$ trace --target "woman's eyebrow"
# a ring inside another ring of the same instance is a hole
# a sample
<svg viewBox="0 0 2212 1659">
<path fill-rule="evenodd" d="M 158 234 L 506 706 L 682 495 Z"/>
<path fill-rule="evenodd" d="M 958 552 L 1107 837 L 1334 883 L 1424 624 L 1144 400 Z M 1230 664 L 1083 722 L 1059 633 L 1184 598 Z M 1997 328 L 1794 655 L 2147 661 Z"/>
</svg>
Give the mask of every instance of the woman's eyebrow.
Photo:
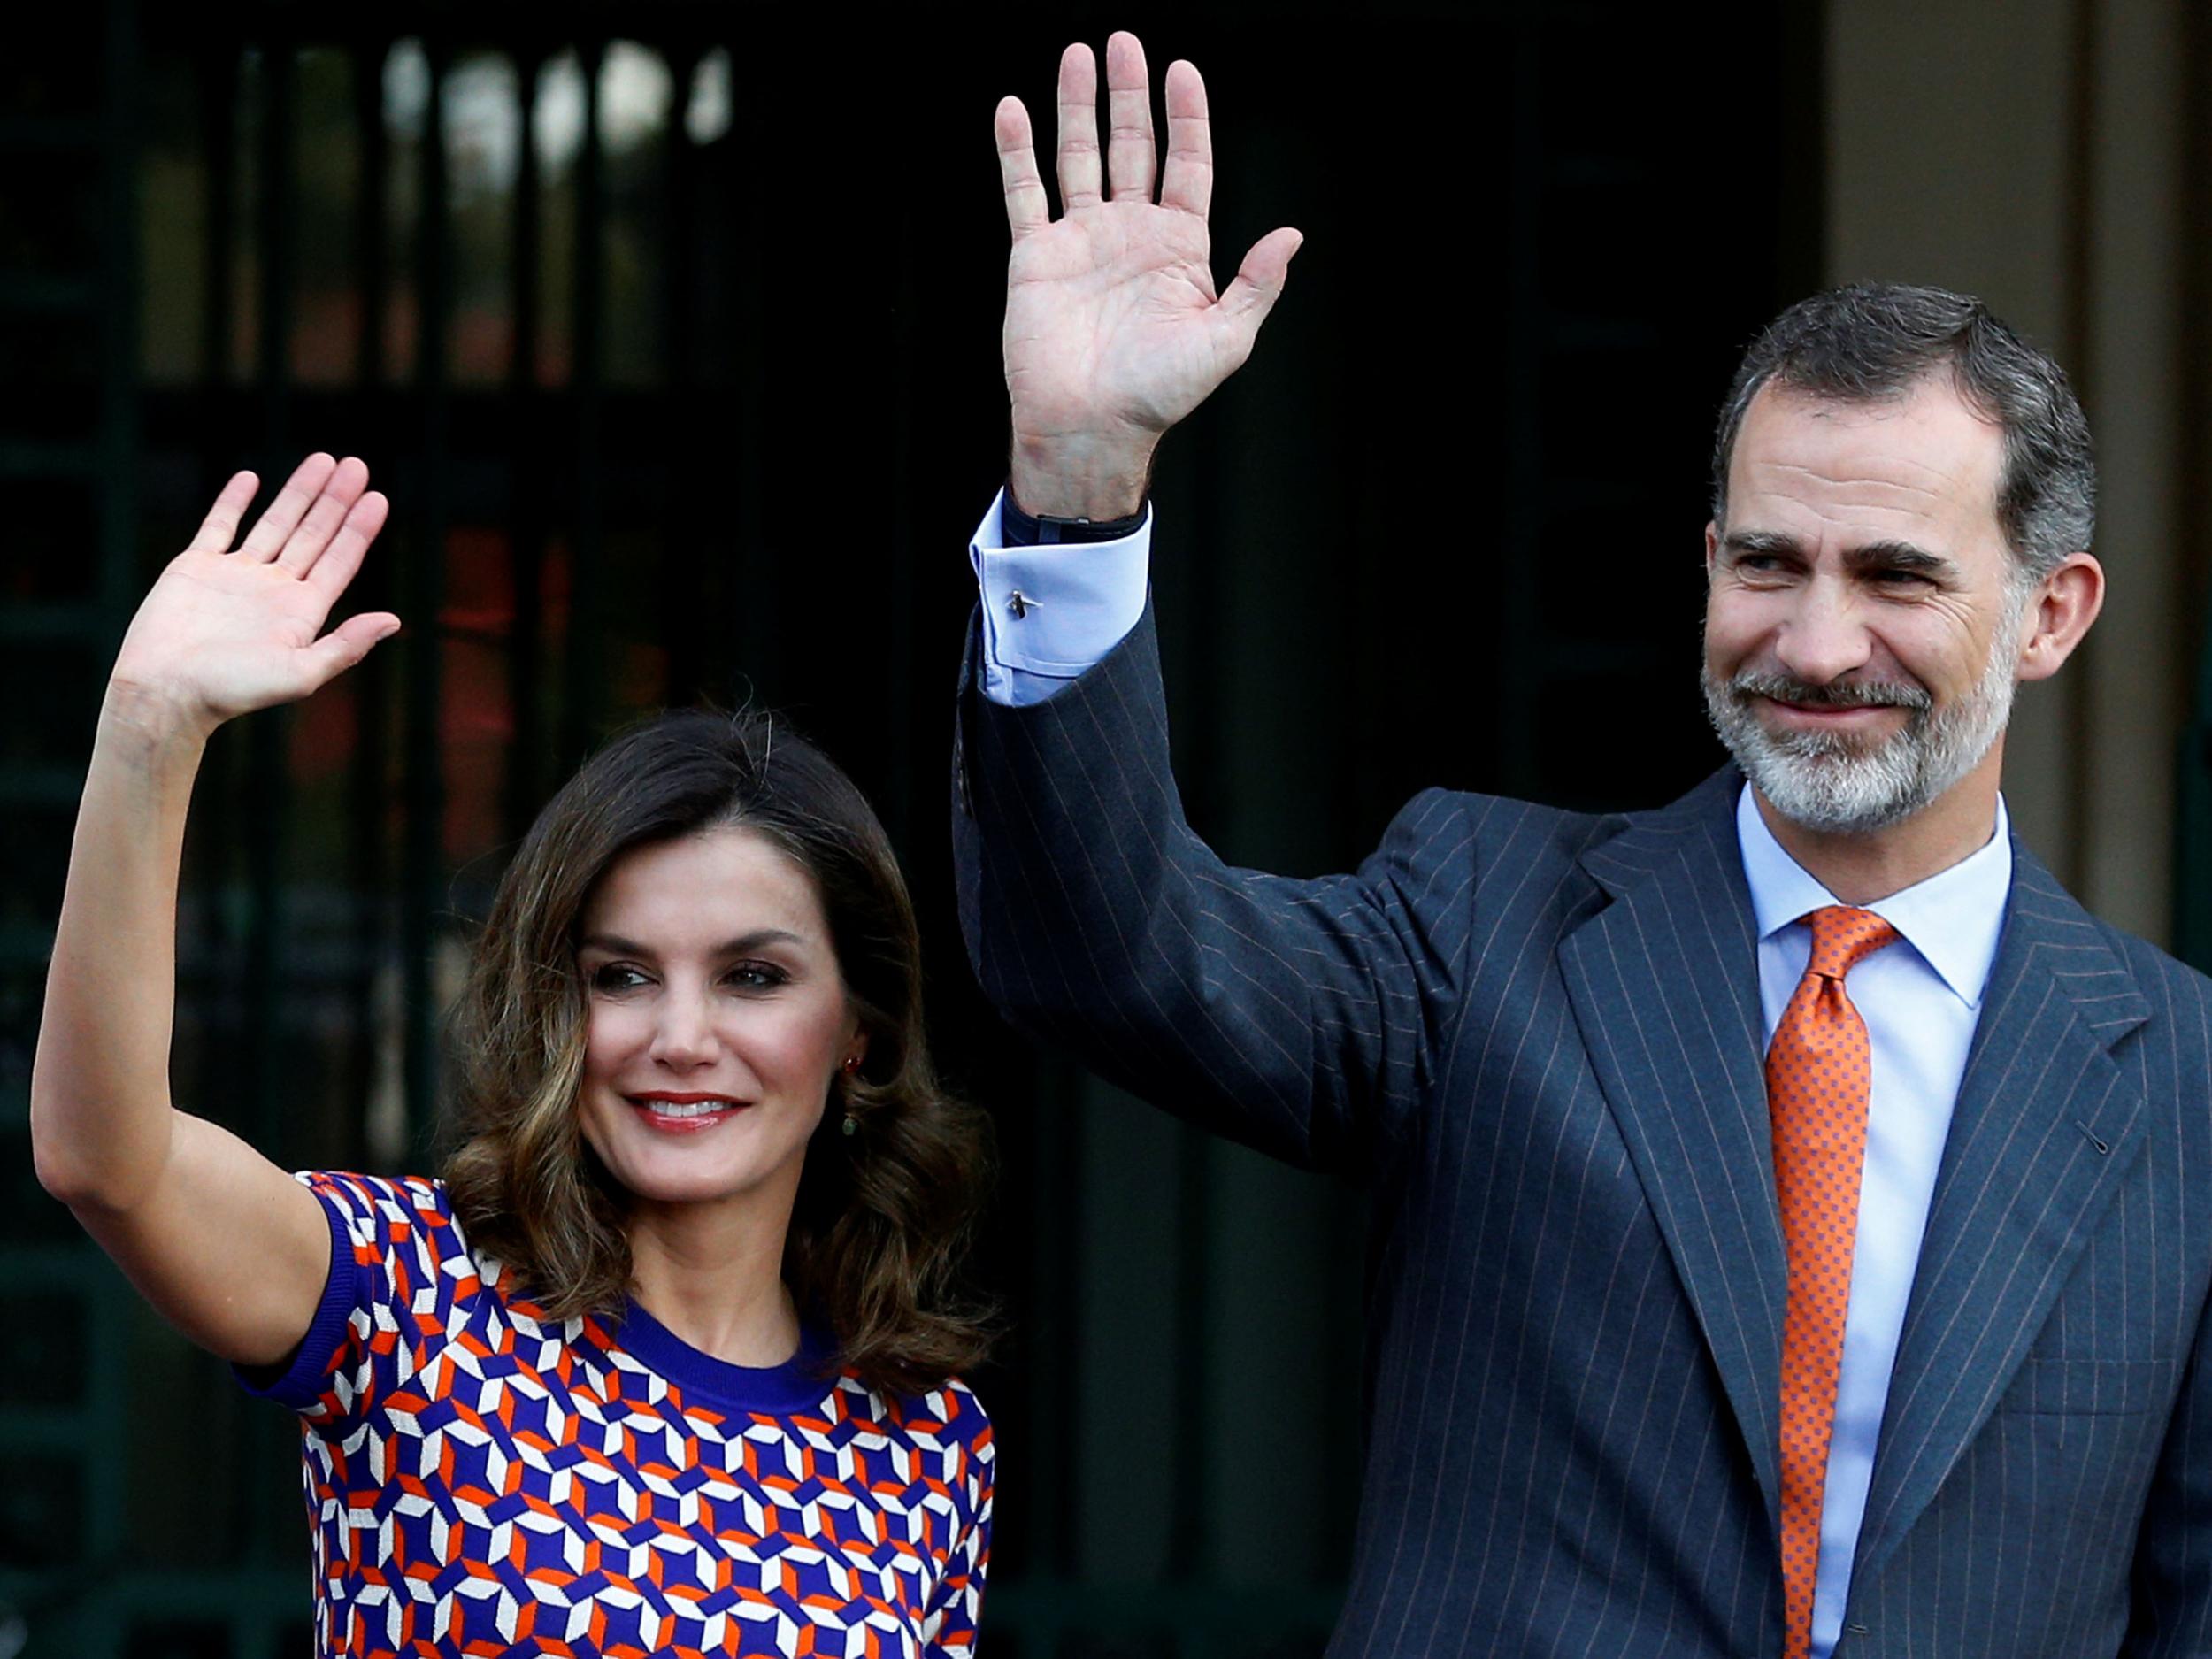
<svg viewBox="0 0 2212 1659">
<path fill-rule="evenodd" d="M 713 953 L 718 956 L 739 955 L 779 943 L 805 944 L 804 936 L 787 929 L 772 927 L 754 930 L 721 943 Z M 578 940 L 578 949 L 595 949 L 615 955 L 649 956 L 656 954 L 652 948 L 620 935 L 599 933 L 583 936 Z"/>
</svg>

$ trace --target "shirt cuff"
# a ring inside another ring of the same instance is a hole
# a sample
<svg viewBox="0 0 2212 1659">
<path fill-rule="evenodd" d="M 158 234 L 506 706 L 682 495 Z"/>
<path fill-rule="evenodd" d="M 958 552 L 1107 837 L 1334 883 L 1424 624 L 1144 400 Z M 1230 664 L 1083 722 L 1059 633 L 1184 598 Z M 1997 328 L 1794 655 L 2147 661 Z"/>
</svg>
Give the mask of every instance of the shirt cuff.
<svg viewBox="0 0 2212 1659">
<path fill-rule="evenodd" d="M 1141 620 L 1147 595 L 1152 515 L 1148 509 L 1134 532 L 1118 540 L 1018 547 L 1005 545 L 1001 491 L 971 539 L 971 553 L 979 584 L 982 625 L 982 687 L 985 696 L 1005 706 L 1020 706 L 1043 701 L 1107 656 Z"/>
</svg>

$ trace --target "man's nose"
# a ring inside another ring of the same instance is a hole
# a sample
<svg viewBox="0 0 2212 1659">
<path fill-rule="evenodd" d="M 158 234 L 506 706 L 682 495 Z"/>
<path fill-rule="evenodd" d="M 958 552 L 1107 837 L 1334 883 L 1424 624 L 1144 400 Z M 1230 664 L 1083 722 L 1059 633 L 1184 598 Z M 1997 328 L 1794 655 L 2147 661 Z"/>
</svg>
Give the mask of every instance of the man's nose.
<svg viewBox="0 0 2212 1659">
<path fill-rule="evenodd" d="M 1825 686 L 1867 664 L 1872 651 L 1871 638 L 1851 598 L 1841 584 L 1821 580 L 1809 584 L 1776 637 L 1776 657 L 1787 672 L 1808 684 Z"/>
</svg>

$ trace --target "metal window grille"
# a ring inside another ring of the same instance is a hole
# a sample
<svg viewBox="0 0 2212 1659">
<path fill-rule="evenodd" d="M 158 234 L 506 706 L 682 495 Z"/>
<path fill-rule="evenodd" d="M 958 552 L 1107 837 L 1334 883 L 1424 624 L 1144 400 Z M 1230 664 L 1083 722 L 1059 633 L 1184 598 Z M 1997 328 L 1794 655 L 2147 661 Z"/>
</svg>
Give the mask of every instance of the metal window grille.
<svg viewBox="0 0 2212 1659">
<path fill-rule="evenodd" d="M 397 509 L 349 603 L 399 611 L 409 632 L 310 704 L 220 733 L 196 802 L 180 935 L 178 1096 L 294 1166 L 426 1167 L 440 1086 L 439 1013 L 502 857 L 556 780 L 610 727 L 658 703 L 753 697 L 790 710 L 848 764 L 886 815 L 916 884 L 950 1069 L 997 1112 L 1007 1174 L 987 1259 L 1017 1333 L 984 1388 L 1007 1448 L 987 1634 L 997 1654 L 1317 1653 L 1347 1563 L 1357 1473 L 1359 1201 L 1131 1106 L 997 1028 L 968 985 L 951 914 L 941 788 L 964 531 L 997 480 L 997 204 L 984 128 L 1010 85 L 1045 107 L 1060 25 L 1006 18 L 861 38 L 843 24 L 655 4 L 388 9 L 337 24 L 273 3 L 178 9 L 97 0 L 54 48 L 0 71 L 12 229 L 0 236 L 0 348 L 39 409 L 0 417 L 0 478 L 22 532 L 0 558 L 0 841 L 10 873 L 0 925 L 0 1654 L 271 1655 L 305 1648 L 308 1594 L 290 1431 L 158 1328 L 31 1178 L 22 1103 L 70 813 L 107 657 L 151 570 L 236 465 L 274 480 L 311 447 L 367 456 Z M 1190 810 L 1230 855 L 1289 869 L 1348 864 L 1415 785 L 1441 780 L 1585 804 L 1671 794 L 1709 761 L 1685 663 L 1695 603 L 1628 560 L 1701 522 L 1703 426 L 1737 342 L 1816 268 L 1813 120 L 1738 168 L 1745 206 L 1724 260 L 1654 276 L 1703 238 L 1715 150 L 1643 72 L 1663 45 L 1816 110 L 1817 23 L 1771 4 L 1686 22 L 1595 4 L 1329 12 L 1332 66 L 1365 85 L 1398 85 L 1413 167 L 1368 179 L 1307 93 L 1317 50 L 1307 30 L 1136 19 L 1156 49 L 1209 66 L 1224 152 L 1217 255 L 1288 216 L 1317 231 L 1261 359 L 1179 437 L 1162 475 L 1159 600 Z M 1617 411 L 1592 385 L 1686 411 L 1589 464 Z M 1430 332 L 1411 342 L 1376 325 L 1377 294 Z M 1602 722 L 1647 708 L 1630 743 Z"/>
</svg>

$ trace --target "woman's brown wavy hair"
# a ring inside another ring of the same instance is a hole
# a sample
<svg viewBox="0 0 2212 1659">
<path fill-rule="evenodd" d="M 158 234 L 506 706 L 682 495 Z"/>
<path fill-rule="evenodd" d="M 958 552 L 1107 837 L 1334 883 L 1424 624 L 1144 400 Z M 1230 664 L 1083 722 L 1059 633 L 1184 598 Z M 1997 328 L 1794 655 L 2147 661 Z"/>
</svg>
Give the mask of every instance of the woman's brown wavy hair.
<svg viewBox="0 0 2212 1659">
<path fill-rule="evenodd" d="M 837 1365 L 889 1393 L 917 1394 L 979 1362 L 988 1340 L 988 1311 L 962 1295 L 956 1275 L 987 1184 L 991 1161 L 987 1119 L 940 1087 L 925 1042 L 918 940 L 910 900 L 885 831 L 856 787 L 820 750 L 764 713 L 665 713 L 615 739 L 587 763 L 541 812 L 500 883 L 476 949 L 456 1025 L 460 1075 L 454 1149 L 442 1171 L 456 1213 L 473 1244 L 515 1269 L 528 1296 L 551 1317 L 621 1317 L 633 1278 L 623 1191 L 583 1140 L 577 1108 L 587 1023 L 586 989 L 576 964 L 576 927 L 596 881 L 628 849 L 725 827 L 741 827 L 773 843 L 810 875 L 820 895 L 849 1002 L 869 1040 L 861 1070 L 838 1079 L 806 1152 L 784 1256 L 784 1277 L 801 1309 L 834 1338 Z"/>
</svg>

